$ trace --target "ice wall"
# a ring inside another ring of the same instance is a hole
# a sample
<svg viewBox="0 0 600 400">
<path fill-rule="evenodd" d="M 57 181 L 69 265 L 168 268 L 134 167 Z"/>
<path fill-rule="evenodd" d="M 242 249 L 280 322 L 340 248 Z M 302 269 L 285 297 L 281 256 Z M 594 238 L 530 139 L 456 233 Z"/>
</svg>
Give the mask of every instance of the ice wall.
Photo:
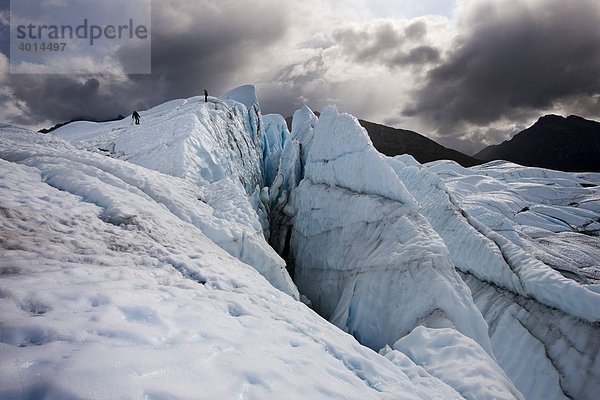
<svg viewBox="0 0 600 400">
<path fill-rule="evenodd" d="M 271 187 L 274 179 L 275 179 L 286 141 L 290 138 L 285 119 L 281 115 L 275 114 L 269 114 L 262 117 L 265 127 L 263 165 L 263 169 L 265 178 L 265 185 L 263 186 Z"/>
</svg>

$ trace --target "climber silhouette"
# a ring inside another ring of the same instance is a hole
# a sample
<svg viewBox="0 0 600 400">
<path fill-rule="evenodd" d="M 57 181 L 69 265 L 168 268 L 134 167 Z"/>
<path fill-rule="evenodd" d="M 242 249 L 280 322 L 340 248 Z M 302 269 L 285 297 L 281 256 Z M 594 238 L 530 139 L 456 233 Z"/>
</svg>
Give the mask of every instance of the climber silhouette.
<svg viewBox="0 0 600 400">
<path fill-rule="evenodd" d="M 138 112 L 134 110 L 132 115 L 132 119 L 135 119 L 135 123 L 136 125 L 140 124 L 140 116 Z"/>
<path fill-rule="evenodd" d="M 206 89 L 204 89 L 205 102 L 209 101 L 208 100 L 208 93 Z"/>
</svg>

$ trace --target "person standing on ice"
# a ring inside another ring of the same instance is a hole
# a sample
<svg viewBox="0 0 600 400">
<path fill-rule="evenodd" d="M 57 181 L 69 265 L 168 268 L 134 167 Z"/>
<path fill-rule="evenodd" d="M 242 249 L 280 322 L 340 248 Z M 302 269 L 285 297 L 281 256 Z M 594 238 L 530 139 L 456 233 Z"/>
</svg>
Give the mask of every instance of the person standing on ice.
<svg viewBox="0 0 600 400">
<path fill-rule="evenodd" d="M 135 124 L 138 125 L 140 124 L 140 116 L 138 112 L 134 110 L 131 118 L 135 120 Z"/>
<path fill-rule="evenodd" d="M 205 102 L 209 101 L 208 100 L 208 93 L 206 89 L 204 89 Z"/>
</svg>

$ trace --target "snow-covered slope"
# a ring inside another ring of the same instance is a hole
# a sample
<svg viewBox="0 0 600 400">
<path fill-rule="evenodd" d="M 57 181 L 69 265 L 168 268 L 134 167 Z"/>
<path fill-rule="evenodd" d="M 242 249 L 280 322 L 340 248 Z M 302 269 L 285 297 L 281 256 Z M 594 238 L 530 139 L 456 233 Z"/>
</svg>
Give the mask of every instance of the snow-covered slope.
<svg viewBox="0 0 600 400">
<path fill-rule="evenodd" d="M 55 130 L 53 134 L 68 141 L 77 147 L 104 153 L 170 175 L 184 178 L 200 185 L 209 182 L 214 182 L 228 176 L 238 179 L 250 196 L 257 187 L 263 187 L 262 161 L 264 141 L 264 129 L 254 87 L 245 85 L 222 96 L 225 100 L 212 97 L 205 104 L 203 96 L 171 101 L 141 112 L 141 125 L 134 125 L 131 119 L 102 123 L 74 122 Z"/>
<path fill-rule="evenodd" d="M 466 169 L 445 161 L 422 166 L 408 155 L 391 158 L 378 154 L 355 118 L 328 107 L 318 119 L 307 106 L 295 112 L 291 134 L 280 115 L 262 116 L 254 87 L 245 85 L 217 98 L 175 100 L 142 112 L 141 126 L 127 120 L 103 123 L 74 122 L 47 136 L 2 124 L 0 130 L 0 398 L 91 398 L 206 399 L 352 398 L 521 399 L 594 398 L 600 384 L 599 351 L 598 228 L 600 175 L 565 174 L 501 163 Z M 266 243 L 268 239 L 286 260 L 303 297 L 321 316 L 303 304 L 282 258 Z"/>
<path fill-rule="evenodd" d="M 142 190 L 159 201 L 165 198 L 165 206 L 179 217 L 200 227 L 209 238 L 235 257 L 253 266 L 276 287 L 297 298 L 298 293 L 285 269 L 285 263 L 268 244 L 263 233 L 263 226 L 268 227 L 259 197 L 264 183 L 262 163 L 265 134 L 254 86 L 243 86 L 224 95 L 227 100 L 212 98 L 207 102 L 201 97 L 172 101 L 141 112 L 141 125 L 134 125 L 130 119 L 104 123 L 76 122 L 55 130 L 54 135 L 68 141 L 79 148 L 106 155 L 176 177 L 189 194 L 198 200 L 192 209 L 182 199 L 170 200 L 168 188 L 153 177 L 144 179 Z M 129 180 L 136 179 L 121 173 L 120 179 Z M 171 180 L 161 175 L 162 182 Z"/>
</svg>

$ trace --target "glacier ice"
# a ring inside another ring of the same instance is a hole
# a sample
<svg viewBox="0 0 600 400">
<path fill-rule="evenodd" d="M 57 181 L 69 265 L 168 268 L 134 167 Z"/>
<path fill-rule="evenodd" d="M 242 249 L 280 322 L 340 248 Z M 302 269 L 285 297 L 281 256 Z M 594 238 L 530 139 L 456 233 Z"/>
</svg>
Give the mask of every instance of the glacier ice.
<svg viewBox="0 0 600 400">
<path fill-rule="evenodd" d="M 307 151 L 307 159 L 305 167 L 305 173 L 307 178 L 314 183 L 346 188 L 359 193 L 375 194 L 415 208 L 416 204 L 412 197 L 406 190 L 402 182 L 398 180 L 394 172 L 385 162 L 385 156 L 376 151 L 366 131 L 358 125 L 357 120 L 349 115 L 341 115 L 333 107 L 327 107 L 322 113 L 314 129 L 313 136 L 310 147 Z M 358 127 L 361 134 L 355 134 Z"/>
<path fill-rule="evenodd" d="M 264 147 L 263 162 L 263 169 L 265 177 L 265 182 L 264 186 L 271 187 L 276 174 L 286 141 L 289 137 L 289 133 L 285 119 L 281 115 L 275 114 L 268 114 L 263 116 L 263 120 L 265 125 L 265 134 L 264 138 L 265 142 Z"/>
<path fill-rule="evenodd" d="M 600 349 L 600 338 L 597 327 L 558 310 L 547 307 L 533 300 L 522 297 L 479 280 L 471 275 L 465 275 L 464 279 L 471 288 L 475 302 L 481 310 L 488 323 L 493 348 L 499 364 L 519 389 L 527 398 L 578 399 L 592 399 L 597 397 L 597 390 L 600 379 L 598 369 L 598 353 Z"/>
<path fill-rule="evenodd" d="M 494 162 L 465 170 L 451 162 L 436 162 L 427 165 L 440 176 L 459 207 L 476 218 L 478 223 L 496 235 L 498 242 L 507 244 L 523 258 L 528 257 L 530 266 L 535 266 L 539 286 L 530 286 L 525 294 L 515 292 L 508 287 L 486 279 L 484 275 L 469 272 L 462 276 L 472 290 L 474 298 L 490 327 L 490 338 L 499 363 L 527 398 L 565 398 L 564 393 L 572 398 L 595 398 L 594 392 L 600 385 L 597 356 L 600 348 L 597 317 L 598 305 L 598 286 L 594 273 L 600 264 L 599 254 L 600 240 L 588 227 L 599 217 L 592 212 L 599 199 L 598 189 L 593 184 L 598 178 L 598 174 L 573 174 L 536 168 L 527 168 L 504 162 Z M 546 292 L 551 292 L 552 302 L 545 302 L 537 289 L 541 285 Z"/>
<path fill-rule="evenodd" d="M 0 124 L 0 397 L 95 398 L 438 398 L 593 399 L 599 387 L 599 282 L 600 174 L 556 172 L 498 161 L 467 169 L 447 160 L 422 165 L 407 154 L 389 158 L 378 153 L 355 118 L 327 107 L 319 118 L 306 106 L 295 112 L 290 133 L 280 115 L 262 115 L 255 88 L 248 84 L 205 102 L 203 97 L 175 100 L 141 112 L 141 126 L 126 120 L 102 123 L 75 122 L 47 136 Z M 300 302 L 300 298 L 341 329 L 336 328 Z M 301 291 L 302 297 L 286 271 L 286 266 Z"/>
</svg>

